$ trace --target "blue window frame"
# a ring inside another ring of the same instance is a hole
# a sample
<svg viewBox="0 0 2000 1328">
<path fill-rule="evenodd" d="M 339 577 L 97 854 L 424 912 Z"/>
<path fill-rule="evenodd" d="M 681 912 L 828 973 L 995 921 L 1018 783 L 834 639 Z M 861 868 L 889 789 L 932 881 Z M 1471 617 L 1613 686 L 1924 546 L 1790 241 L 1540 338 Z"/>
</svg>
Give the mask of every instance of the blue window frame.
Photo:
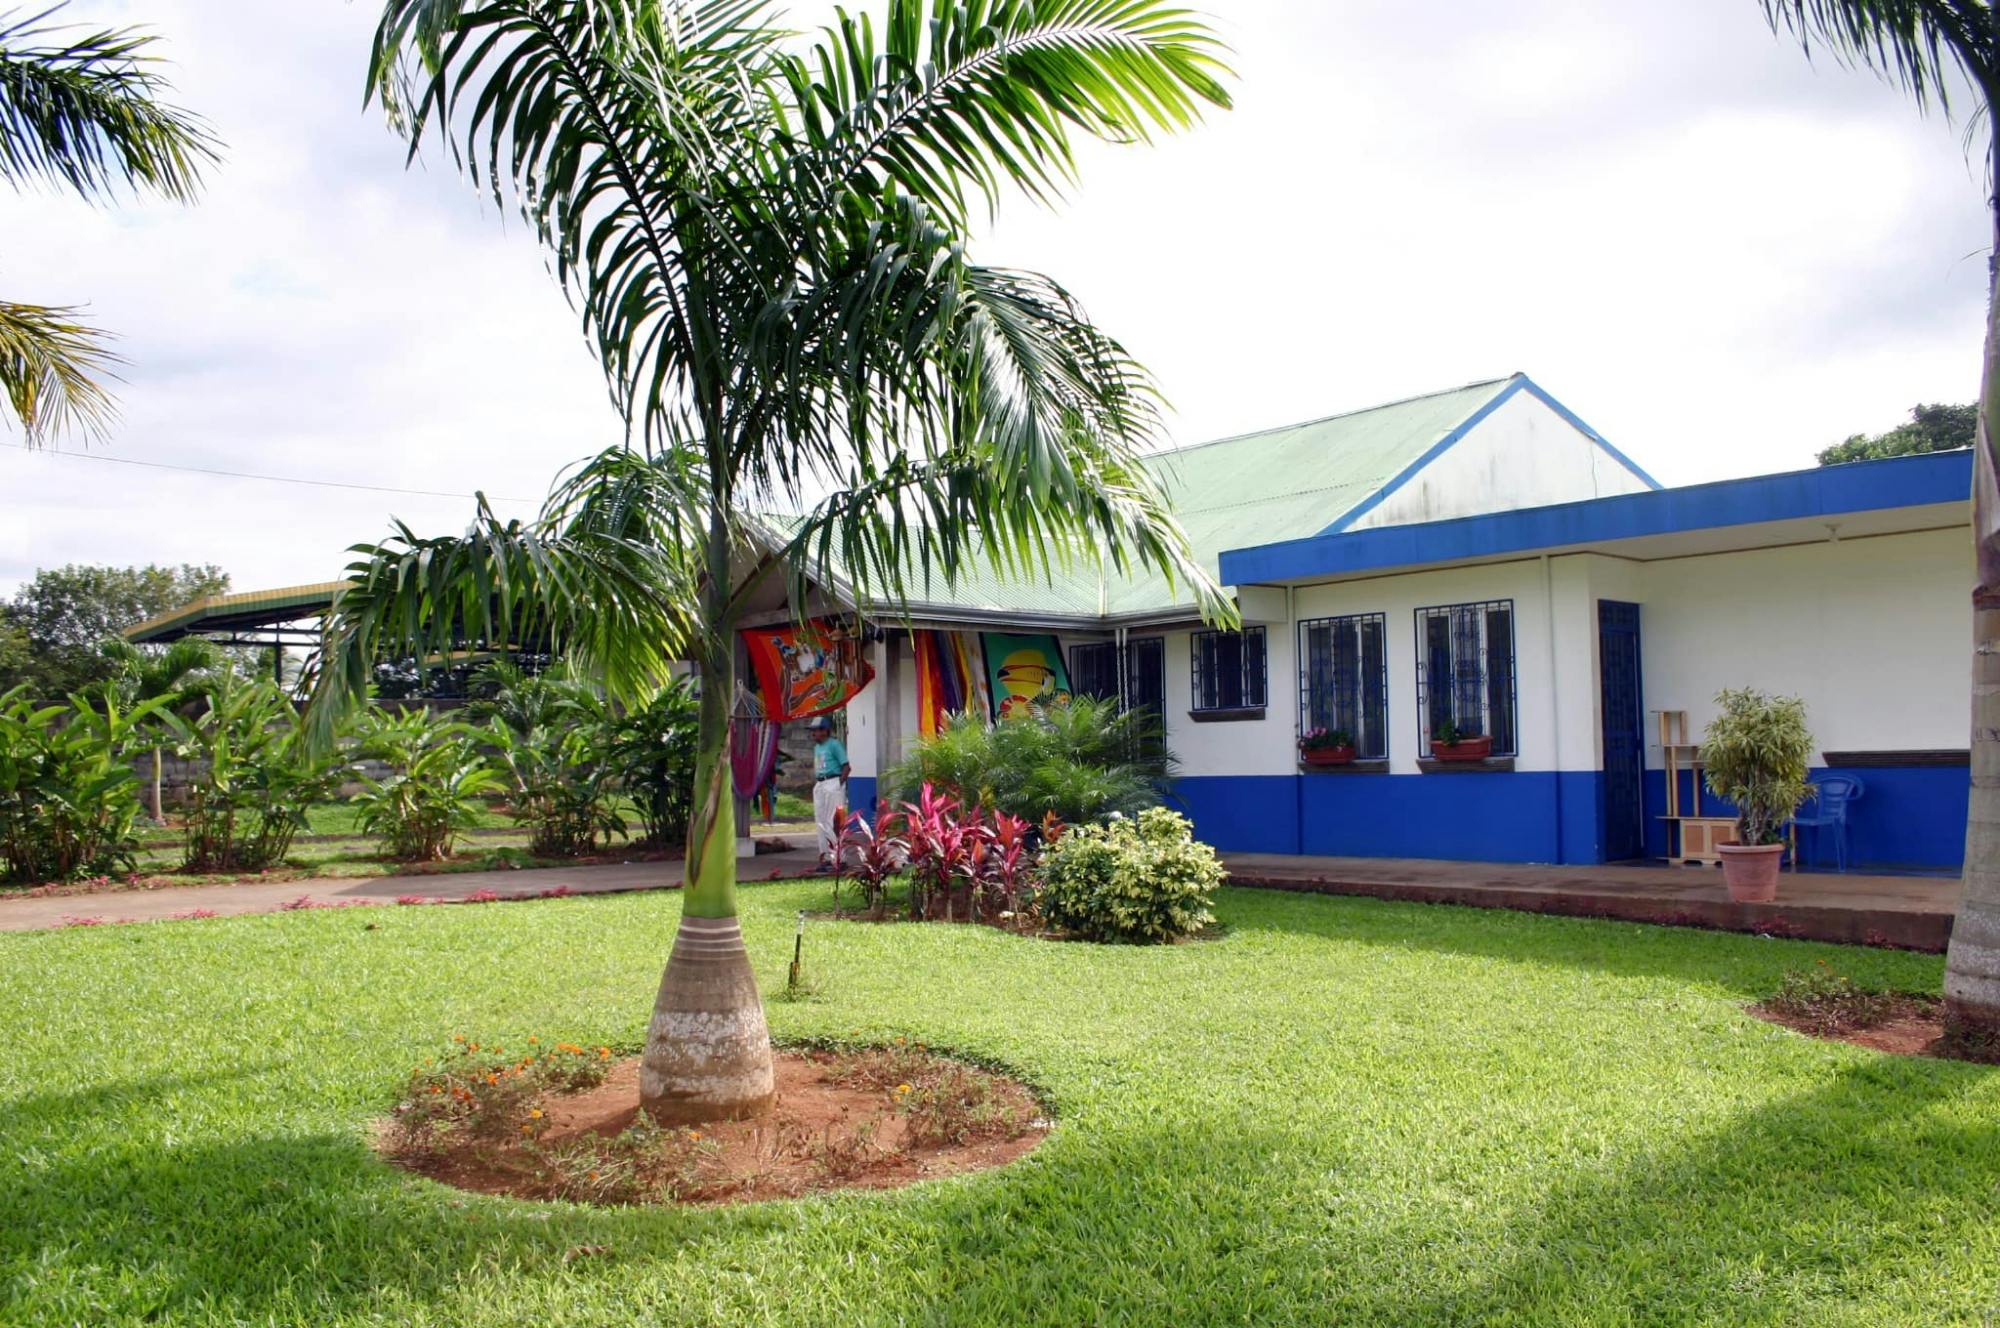
<svg viewBox="0 0 2000 1328">
<path fill-rule="evenodd" d="M 1301 731 L 1319 728 L 1344 731 L 1353 737 L 1358 758 L 1386 760 L 1389 750 L 1387 712 L 1386 617 L 1380 613 L 1302 620 L 1299 624 Z"/>
<path fill-rule="evenodd" d="M 1517 755 L 1514 601 L 1501 600 L 1416 609 L 1417 695 L 1421 742 L 1426 751 L 1434 733 L 1448 720 L 1463 737 L 1491 736 L 1494 756 Z"/>
<path fill-rule="evenodd" d="M 1266 640 L 1264 627 L 1254 625 L 1239 632 L 1204 631 L 1191 634 L 1191 709 L 1196 712 L 1260 709 L 1266 706 Z"/>
</svg>

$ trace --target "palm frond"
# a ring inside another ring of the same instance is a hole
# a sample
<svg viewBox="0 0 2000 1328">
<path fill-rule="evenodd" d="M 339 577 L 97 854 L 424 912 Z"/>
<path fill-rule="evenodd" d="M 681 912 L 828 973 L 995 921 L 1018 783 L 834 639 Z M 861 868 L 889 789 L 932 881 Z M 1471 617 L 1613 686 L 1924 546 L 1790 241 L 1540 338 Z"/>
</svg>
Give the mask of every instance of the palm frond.
<svg viewBox="0 0 2000 1328">
<path fill-rule="evenodd" d="M 73 431 L 86 437 L 101 436 L 116 418 L 116 407 L 102 381 L 121 360 L 103 345 L 104 333 L 76 320 L 76 309 L 0 301 L 0 385 L 30 447 L 44 444 L 64 433 Z"/>
<path fill-rule="evenodd" d="M 1963 0 L 1761 0 L 1773 29 L 1792 32 L 1809 55 L 1822 46 L 1842 62 L 1872 69 L 1902 86 L 1922 105 L 1949 109 L 1953 66 L 1963 73 L 1989 104 L 2000 91 L 2000 33 L 1996 33 L 1991 5 Z"/>
<path fill-rule="evenodd" d="M 1054 199 L 1076 178 L 1072 131 L 1111 141 L 1144 141 L 1157 129 L 1185 129 L 1199 118 L 1205 105 L 1227 107 L 1225 49 L 1195 13 L 1140 0 L 891 0 L 879 32 L 867 16 L 842 13 L 809 55 L 787 64 L 801 137 L 825 156 L 824 178 L 836 188 L 872 195 L 889 182 L 950 211 L 962 222 L 969 191 L 995 205 L 1006 183 L 1044 200 Z"/>
<path fill-rule="evenodd" d="M 366 698 L 378 659 L 428 655 L 458 649 L 532 649 L 569 657 L 602 681 L 608 693 L 619 700 L 645 700 L 665 684 L 695 629 L 688 608 L 694 601 L 686 562 L 679 552 L 591 527 L 572 528 L 497 518 L 481 499 L 475 521 L 462 536 L 424 538 L 398 523 L 392 537 L 379 544 L 354 545 L 347 585 L 334 597 L 310 683 L 314 741 L 329 744 L 341 718 Z"/>
<path fill-rule="evenodd" d="M 218 160 L 219 145 L 200 118 L 161 100 L 169 87 L 151 50 L 158 38 L 135 28 L 78 30 L 49 24 L 64 7 L 63 3 L 30 15 L 0 14 L 0 177 L 16 183 L 38 179 L 92 198 L 121 186 L 149 189 L 171 199 L 188 201 L 199 191 L 202 169 Z"/>
</svg>

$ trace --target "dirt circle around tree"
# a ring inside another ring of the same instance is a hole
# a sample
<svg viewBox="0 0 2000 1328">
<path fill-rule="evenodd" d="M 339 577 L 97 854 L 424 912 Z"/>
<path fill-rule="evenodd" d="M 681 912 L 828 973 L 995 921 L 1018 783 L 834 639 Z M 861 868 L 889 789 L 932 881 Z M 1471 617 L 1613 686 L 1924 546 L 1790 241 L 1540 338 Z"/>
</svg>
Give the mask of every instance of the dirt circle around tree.
<svg viewBox="0 0 2000 1328">
<path fill-rule="evenodd" d="M 1776 1001 L 1759 1002 L 1746 1008 L 1755 1017 L 1816 1039 L 1842 1042 L 1893 1055 L 1965 1061 L 1976 1064 L 2000 1064 L 2000 1045 L 1967 1046 L 1955 1043 L 1947 1036 L 1942 1001 L 1935 996 L 1913 993 L 1882 993 L 1861 1002 L 1825 1002 L 1803 1008 Z"/>
<path fill-rule="evenodd" d="M 557 1055 L 535 1051 L 517 1061 L 479 1060 L 477 1042 L 440 1067 L 420 1069 L 393 1113 L 377 1123 L 375 1146 L 392 1164 L 441 1183 L 476 1193 L 611 1206 L 662 1204 L 715 1205 L 791 1198 L 850 1189 L 879 1190 L 1002 1167 L 1035 1150 L 1054 1125 L 1047 1109 L 1028 1085 L 1009 1075 L 943 1055 L 906 1039 L 885 1046 L 857 1048 L 781 1048 L 774 1050 L 776 1100 L 768 1114 L 749 1120 L 682 1126 L 657 1125 L 638 1108 L 639 1059 L 560 1043 L 553 1073 L 540 1073 L 541 1056 L 554 1065 Z"/>
</svg>

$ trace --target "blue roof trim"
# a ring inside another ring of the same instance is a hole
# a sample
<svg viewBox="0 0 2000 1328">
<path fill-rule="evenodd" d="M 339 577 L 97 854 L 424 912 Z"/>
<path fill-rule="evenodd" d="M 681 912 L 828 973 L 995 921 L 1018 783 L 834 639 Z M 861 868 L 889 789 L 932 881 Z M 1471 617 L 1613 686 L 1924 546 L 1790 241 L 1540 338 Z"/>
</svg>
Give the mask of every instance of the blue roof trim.
<svg viewBox="0 0 2000 1328">
<path fill-rule="evenodd" d="M 1319 537 L 1336 534 L 1346 530 L 1396 492 L 1419 472 L 1440 456 L 1524 387 L 1527 383 L 1526 375 L 1515 373 L 1502 389 L 1374 493 L 1319 532 Z"/>
<path fill-rule="evenodd" d="M 1303 539 L 1225 551 L 1219 559 L 1221 583 L 1236 586 L 1401 567 L 1441 564 L 1508 554 L 1782 520 L 1937 504 L 1968 499 L 1971 487 L 1973 453 L 1968 449 L 1715 482 L 1444 521 L 1314 535 Z"/>
<path fill-rule="evenodd" d="M 1578 416 L 1525 374 L 1521 374 L 1520 378 L 1526 389 L 1568 423 L 1593 441 L 1649 488 L 1656 491 L 1665 487 L 1634 462 Z"/>
</svg>

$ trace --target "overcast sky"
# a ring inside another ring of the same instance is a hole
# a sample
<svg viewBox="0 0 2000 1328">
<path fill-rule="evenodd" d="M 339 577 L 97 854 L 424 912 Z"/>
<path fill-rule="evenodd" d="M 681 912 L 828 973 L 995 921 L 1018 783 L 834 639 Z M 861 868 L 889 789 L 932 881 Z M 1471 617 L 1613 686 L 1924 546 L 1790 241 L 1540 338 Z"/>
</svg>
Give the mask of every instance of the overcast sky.
<svg viewBox="0 0 2000 1328">
<path fill-rule="evenodd" d="M 1957 130 L 1866 75 L 1810 64 L 1766 29 L 1756 0 L 1509 0 L 1411 6 L 1399 0 L 1229 0 L 1218 23 L 1237 53 L 1236 108 L 1157 148 L 1093 151 L 1081 190 L 1056 214 L 1017 204 L 984 239 L 980 259 L 1050 271 L 1155 370 L 1175 404 L 1173 441 L 1197 442 L 1522 369 L 1668 484 L 1807 466 L 1816 450 L 1853 432 L 1893 426 L 1914 402 L 1974 398 L 1983 307 L 1984 207 Z M 149 23 L 166 38 L 180 102 L 209 118 L 228 150 L 200 204 L 93 207 L 54 194 L 0 198 L 0 290 L 13 299 L 87 304 L 127 357 L 120 427 L 106 445 L 52 456 L 0 445 L 0 593 L 44 566 L 73 562 L 219 562 L 243 589 L 335 578 L 349 544 L 383 534 L 392 515 L 429 534 L 462 527 L 470 500 L 226 479 L 123 463 L 143 462 L 521 500 L 500 510 L 525 514 L 558 468 L 619 436 L 592 359 L 530 236 L 479 202 L 439 158 L 406 172 L 400 145 L 359 99 L 373 12 L 368 0 L 77 0 L 77 19 Z"/>
</svg>

